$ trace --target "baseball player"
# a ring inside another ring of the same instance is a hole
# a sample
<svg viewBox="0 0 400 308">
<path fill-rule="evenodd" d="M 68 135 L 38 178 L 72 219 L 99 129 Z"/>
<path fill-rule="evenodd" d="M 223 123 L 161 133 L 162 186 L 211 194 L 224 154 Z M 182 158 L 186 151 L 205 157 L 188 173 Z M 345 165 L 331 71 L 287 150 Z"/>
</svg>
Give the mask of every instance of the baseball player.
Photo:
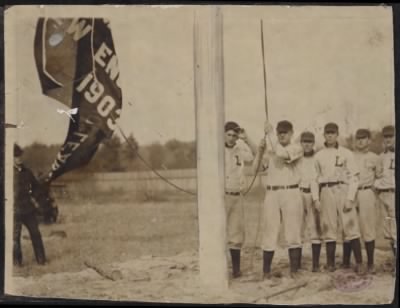
<svg viewBox="0 0 400 308">
<path fill-rule="evenodd" d="M 390 240 L 394 255 L 396 256 L 397 244 L 397 239 L 395 207 L 395 127 L 390 125 L 391 126 L 386 126 L 382 129 L 382 133 L 384 140 L 384 151 L 380 156 L 380 165 L 383 170 L 382 177 L 376 180 L 374 185 L 378 194 L 378 197 L 381 202 L 384 215 L 385 218 L 383 227 L 385 238 Z"/>
<path fill-rule="evenodd" d="M 357 129 L 355 136 L 355 150 L 354 154 L 357 165 L 360 172 L 359 177 L 358 191 L 356 201 L 356 206 L 359 218 L 360 229 L 362 237 L 365 243 L 365 247 L 367 255 L 368 273 L 375 274 L 374 263 L 374 253 L 376 233 L 376 196 L 374 191 L 372 190 L 375 179 L 382 176 L 382 172 L 377 155 L 369 150 L 369 146 L 371 142 L 371 135 L 369 130 L 365 129 Z M 343 265 L 346 269 L 350 267 L 350 254 L 351 248 L 349 242 L 343 244 L 346 245 L 346 253 L 343 254 Z"/>
<path fill-rule="evenodd" d="M 314 150 L 315 138 L 314 134 L 310 132 L 303 132 L 300 137 L 300 141 L 305 155 L 299 160 L 298 166 L 301 178 L 300 185 L 300 189 L 302 197 L 304 210 L 303 227 L 303 232 L 306 231 L 311 242 L 312 252 L 312 272 L 319 272 L 319 263 L 321 247 L 321 233 L 319 211 L 320 211 L 319 190 L 317 179 L 317 172 L 315 164 Z"/>
<path fill-rule="evenodd" d="M 241 248 L 243 244 L 245 235 L 244 217 L 243 198 L 242 193 L 244 189 L 244 177 L 243 172 L 244 166 L 244 162 L 251 162 L 256 151 L 256 147 L 252 141 L 248 138 L 246 133 L 236 122 L 227 122 L 225 125 L 225 204 L 227 219 L 227 237 L 232 263 L 233 278 L 241 277 L 240 264 L 240 260 Z"/>
<path fill-rule="evenodd" d="M 338 125 L 334 123 L 329 123 L 324 126 L 325 147 L 318 152 L 315 156 L 316 165 L 318 174 L 318 180 L 320 189 L 321 215 L 322 236 L 326 244 L 327 266 L 328 271 L 335 272 L 335 256 L 338 227 L 338 219 L 343 227 L 344 240 L 349 241 L 355 256 L 356 262 L 355 272 L 362 272 L 362 260 L 360 238 L 360 233 L 356 210 L 354 206 L 355 198 L 357 192 L 359 171 L 355 162 L 354 155 L 351 151 L 339 145 L 337 141 L 338 135 Z"/>
<path fill-rule="evenodd" d="M 274 147 L 265 152 L 266 144 L 264 138 L 261 142 L 255 159 L 253 163 L 253 168 L 255 172 L 261 160 L 263 169 L 267 171 L 266 178 L 266 191 L 263 210 L 262 223 L 262 240 L 261 247 L 263 251 L 263 268 L 264 278 L 268 279 L 272 278 L 271 270 L 271 266 L 274 253 L 277 247 L 278 238 L 281 222 L 283 223 L 285 239 L 288 245 L 288 249 L 290 261 L 290 273 L 292 278 L 296 278 L 298 271 L 301 255 L 301 226 L 303 211 L 301 195 L 299 188 L 300 177 L 296 167 L 299 160 L 303 154 L 303 150 L 300 145 L 291 144 L 291 138 L 293 134 L 293 125 L 288 121 L 280 121 L 276 127 L 278 142 Z M 265 122 L 265 135 L 269 134 L 274 130 L 270 123 Z"/>
</svg>

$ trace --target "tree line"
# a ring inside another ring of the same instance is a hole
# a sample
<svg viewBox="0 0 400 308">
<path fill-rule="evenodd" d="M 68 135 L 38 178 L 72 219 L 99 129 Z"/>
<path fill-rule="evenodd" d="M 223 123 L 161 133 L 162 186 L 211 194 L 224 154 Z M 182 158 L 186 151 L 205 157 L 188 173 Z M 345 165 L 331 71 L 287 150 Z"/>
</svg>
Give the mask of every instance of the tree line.
<svg viewBox="0 0 400 308">
<path fill-rule="evenodd" d="M 131 133 L 128 137 L 129 143 L 122 139 L 117 135 L 113 135 L 112 138 L 105 140 L 100 146 L 97 152 L 88 165 L 75 171 L 77 172 L 115 172 L 138 171 L 148 170 L 148 167 L 141 161 L 143 160 L 152 168 L 158 170 L 164 170 L 196 168 L 196 145 L 195 141 L 187 142 L 180 141 L 176 139 L 172 139 L 164 143 L 156 142 L 141 146 L 139 144 L 135 137 Z M 24 148 L 25 152 L 25 159 L 27 166 L 37 173 L 44 173 L 49 171 L 61 146 L 56 144 L 48 145 L 36 142 Z M 377 131 L 372 131 L 371 145 L 370 150 L 378 154 L 383 151 L 382 143 L 383 139 L 381 133 Z M 346 136 L 344 146 L 354 150 L 354 135 Z"/>
<path fill-rule="evenodd" d="M 194 141 L 188 142 L 181 141 L 174 139 L 169 140 L 163 144 L 159 142 L 156 142 L 141 146 L 132 134 L 127 137 L 129 143 L 121 139 L 118 135 L 114 135 L 103 142 L 89 164 L 75 171 L 76 172 L 116 172 L 139 171 L 148 170 L 148 167 L 143 163 L 142 159 L 153 169 L 160 170 L 196 168 L 196 147 Z M 47 145 L 39 142 L 35 142 L 24 148 L 24 156 L 26 165 L 39 174 L 43 174 L 49 171 L 62 145 L 58 144 Z"/>
</svg>

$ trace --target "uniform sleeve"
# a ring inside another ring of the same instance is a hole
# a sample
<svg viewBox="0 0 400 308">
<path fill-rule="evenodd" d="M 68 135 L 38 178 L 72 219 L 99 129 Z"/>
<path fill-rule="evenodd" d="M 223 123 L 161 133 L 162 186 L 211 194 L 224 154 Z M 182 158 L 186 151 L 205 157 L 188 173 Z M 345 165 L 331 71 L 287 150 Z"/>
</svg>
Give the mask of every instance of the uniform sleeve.
<svg viewBox="0 0 400 308">
<path fill-rule="evenodd" d="M 291 163 L 297 160 L 303 156 L 303 150 L 301 146 L 299 145 L 295 145 L 295 144 L 284 147 L 281 144 L 277 143 L 275 148 L 275 152 L 278 157 L 285 159 L 287 163 Z"/>
<path fill-rule="evenodd" d="M 375 157 L 375 177 L 378 179 L 382 177 L 383 175 L 383 156 L 381 155 Z"/>
<path fill-rule="evenodd" d="M 319 199 L 319 192 L 318 175 L 317 164 L 315 160 L 314 163 L 312 166 L 311 170 L 309 171 L 310 173 L 311 183 L 310 181 L 310 186 L 312 197 L 312 198 L 314 201 L 318 201 Z"/>
<path fill-rule="evenodd" d="M 314 164 L 316 172 L 316 179 L 318 184 L 318 186 L 321 181 L 320 179 L 322 174 L 321 166 L 320 164 L 320 160 L 319 156 L 321 156 L 317 153 L 316 152 L 315 157 Z"/>
<path fill-rule="evenodd" d="M 355 197 L 358 190 L 359 180 L 359 169 L 356 163 L 354 155 L 349 149 L 345 152 L 347 153 L 346 158 L 347 175 L 349 187 L 348 190 L 347 199 L 353 201 L 355 200 Z"/>
</svg>

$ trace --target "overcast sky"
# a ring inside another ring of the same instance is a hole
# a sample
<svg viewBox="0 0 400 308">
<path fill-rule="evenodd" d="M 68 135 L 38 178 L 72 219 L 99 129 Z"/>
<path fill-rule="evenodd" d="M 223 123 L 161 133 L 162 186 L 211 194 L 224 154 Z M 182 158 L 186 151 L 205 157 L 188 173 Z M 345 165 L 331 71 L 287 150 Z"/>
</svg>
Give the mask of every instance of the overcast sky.
<svg viewBox="0 0 400 308">
<path fill-rule="evenodd" d="M 296 134 L 307 128 L 316 131 L 328 121 L 337 121 L 344 135 L 360 127 L 376 129 L 394 121 L 393 43 L 392 16 L 391 9 L 383 7 L 248 7 L 224 7 L 225 116 L 227 120 L 234 120 L 247 129 L 253 139 L 261 139 L 265 115 L 260 30 L 260 19 L 263 18 L 270 121 L 275 125 L 278 120 L 287 119 L 293 122 Z M 141 144 L 157 141 L 164 142 L 169 139 L 195 140 L 195 123 L 193 85 L 193 6 L 168 8 L 128 6 L 93 8 L 80 7 L 78 11 L 70 9 L 44 7 L 18 8 L 18 20 L 15 25 L 16 87 L 7 84 L 6 93 L 17 89 L 15 115 L 17 123 L 24 122 L 25 128 L 17 130 L 17 141 L 23 145 L 37 141 L 45 143 L 62 143 L 65 138 L 70 119 L 56 111 L 64 105 L 41 94 L 33 54 L 33 40 L 37 16 L 72 16 L 103 16 L 110 20 L 121 73 L 120 78 L 123 96 L 123 106 L 120 124 L 126 134 L 133 133 Z M 8 109 L 15 106 L 8 104 Z"/>
</svg>

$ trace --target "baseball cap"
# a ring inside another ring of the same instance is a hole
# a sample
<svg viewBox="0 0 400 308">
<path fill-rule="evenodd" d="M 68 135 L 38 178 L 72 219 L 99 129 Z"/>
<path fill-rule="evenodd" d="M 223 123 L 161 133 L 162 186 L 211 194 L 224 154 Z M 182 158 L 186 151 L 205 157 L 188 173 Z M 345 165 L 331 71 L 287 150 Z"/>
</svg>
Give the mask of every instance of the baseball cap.
<svg viewBox="0 0 400 308">
<path fill-rule="evenodd" d="M 228 121 L 227 123 L 226 121 L 225 128 L 225 132 L 229 131 L 230 130 L 234 130 L 232 131 L 238 132 L 239 129 L 240 131 L 240 125 L 239 127 L 238 123 L 232 121 Z"/>
<path fill-rule="evenodd" d="M 277 127 L 276 129 L 278 133 L 285 133 L 293 130 L 293 126 L 289 121 L 285 120 L 278 122 Z"/>
<path fill-rule="evenodd" d="M 300 137 L 300 140 L 303 141 L 307 142 L 307 141 L 311 142 L 315 142 L 315 137 L 313 133 L 311 132 L 306 131 L 302 133 Z"/>
<path fill-rule="evenodd" d="M 371 136 L 370 131 L 367 129 L 358 129 L 356 132 L 355 137 L 358 138 L 370 138 Z"/>
<path fill-rule="evenodd" d="M 338 129 L 339 129 L 337 124 L 332 122 L 328 123 L 327 123 L 324 128 L 324 132 L 327 133 L 338 133 Z"/>
<path fill-rule="evenodd" d="M 387 125 L 389 126 L 385 126 L 382 130 L 382 135 L 385 136 L 391 137 L 395 135 L 395 129 L 393 125 Z"/>
<path fill-rule="evenodd" d="M 14 157 L 18 157 L 22 156 L 23 152 L 22 148 L 17 144 L 14 144 Z"/>
</svg>

